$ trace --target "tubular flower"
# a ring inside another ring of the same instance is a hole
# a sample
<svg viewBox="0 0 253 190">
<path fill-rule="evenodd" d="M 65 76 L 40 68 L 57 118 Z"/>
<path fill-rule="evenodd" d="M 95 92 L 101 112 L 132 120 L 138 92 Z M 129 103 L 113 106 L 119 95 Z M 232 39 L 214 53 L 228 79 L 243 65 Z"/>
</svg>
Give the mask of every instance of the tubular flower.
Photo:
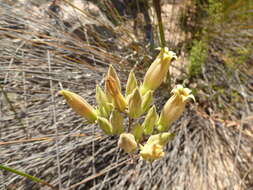
<svg viewBox="0 0 253 190">
<path fill-rule="evenodd" d="M 146 144 L 142 147 L 141 148 L 140 155 L 142 159 L 150 162 L 151 163 L 155 160 L 162 158 L 165 155 L 163 150 L 163 146 L 160 145 L 160 144 L 153 142 L 155 143 L 147 144 Z"/>
<path fill-rule="evenodd" d="M 154 135 L 151 135 L 148 140 L 144 146 L 141 146 L 141 150 L 140 152 L 141 158 L 152 163 L 155 160 L 162 158 L 164 155 L 163 148 L 174 136 L 174 134 L 169 133 L 165 132 L 167 133 L 162 133 Z"/>
<path fill-rule="evenodd" d="M 161 84 L 167 75 L 169 68 L 170 65 L 173 60 L 177 58 L 174 52 L 170 51 L 169 51 L 167 47 L 163 48 L 160 48 L 160 52 L 159 54 L 149 68 L 145 75 L 143 84 L 141 88 L 141 92 L 143 96 L 148 90 L 156 90 Z"/>
<path fill-rule="evenodd" d="M 58 92 L 60 93 L 59 94 L 63 95 L 69 106 L 77 113 L 85 118 L 90 122 L 94 123 L 97 119 L 97 115 L 95 109 L 80 96 L 74 93 L 67 90 L 62 90 Z"/>
<path fill-rule="evenodd" d="M 105 83 L 106 89 L 108 93 L 112 98 L 114 106 L 120 110 L 120 111 L 124 112 L 127 107 L 127 103 L 125 99 L 121 93 L 116 81 L 113 77 L 109 76 L 105 81 Z"/>
<path fill-rule="evenodd" d="M 160 131 L 167 131 L 170 125 L 176 120 L 180 117 L 183 112 L 185 108 L 186 101 L 191 98 L 191 99 L 195 100 L 194 96 L 191 94 L 191 90 L 187 88 L 185 88 L 181 85 L 178 85 L 170 92 L 174 94 L 173 95 L 166 103 L 161 113 L 160 117 L 158 121 L 158 125 L 157 129 Z"/>
<path fill-rule="evenodd" d="M 132 152 L 136 151 L 137 147 L 137 143 L 136 143 L 134 135 L 130 133 L 122 133 L 120 136 L 118 143 L 118 146 L 124 150 L 125 152 L 130 153 L 134 153 Z"/>
</svg>

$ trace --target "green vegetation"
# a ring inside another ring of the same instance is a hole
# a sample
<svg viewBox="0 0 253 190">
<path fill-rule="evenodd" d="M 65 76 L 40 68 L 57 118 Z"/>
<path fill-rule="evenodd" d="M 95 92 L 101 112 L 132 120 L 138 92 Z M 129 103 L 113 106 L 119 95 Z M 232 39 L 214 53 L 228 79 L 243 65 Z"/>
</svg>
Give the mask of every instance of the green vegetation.
<svg viewBox="0 0 253 190">
<path fill-rule="evenodd" d="M 190 52 L 190 57 L 189 73 L 190 77 L 199 76 L 197 75 L 201 74 L 201 69 L 202 63 L 203 65 L 207 56 L 207 46 L 205 42 L 201 40 L 200 41 L 196 40 L 194 40 L 193 43 L 193 45 Z"/>
<path fill-rule="evenodd" d="M 37 183 L 39 183 L 47 186 L 54 190 L 57 189 L 45 181 L 41 179 L 31 175 L 25 173 L 14 169 L 3 165 L 0 165 L 0 169 L 3 170 L 13 173 L 17 174 L 17 175 L 25 177 Z"/>
<path fill-rule="evenodd" d="M 189 71 L 190 77 L 198 76 L 201 72 L 201 65 L 204 64 L 207 57 L 207 52 L 210 52 L 216 56 L 218 55 L 218 59 L 228 68 L 228 70 L 237 68 L 240 65 L 246 62 L 248 58 L 252 53 L 252 43 L 249 36 L 247 29 L 253 28 L 252 27 L 249 22 L 252 20 L 253 16 L 252 12 L 250 10 L 252 3 L 248 0 L 237 0 L 233 1 L 229 0 L 222 1 L 216 0 L 209 0 L 204 3 L 200 3 L 200 1 L 196 0 L 195 1 L 197 13 L 196 14 L 197 18 L 196 20 L 198 29 L 194 30 L 192 46 L 190 50 L 189 57 L 190 63 L 189 67 Z M 206 17 L 202 15 L 207 15 Z"/>
</svg>

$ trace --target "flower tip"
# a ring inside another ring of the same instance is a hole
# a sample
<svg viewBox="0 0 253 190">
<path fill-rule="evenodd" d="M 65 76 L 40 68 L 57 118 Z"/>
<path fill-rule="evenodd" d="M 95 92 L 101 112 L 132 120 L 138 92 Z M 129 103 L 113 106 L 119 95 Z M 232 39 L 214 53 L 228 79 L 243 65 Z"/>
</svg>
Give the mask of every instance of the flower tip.
<svg viewBox="0 0 253 190">
<path fill-rule="evenodd" d="M 194 102 L 195 103 L 196 103 L 196 99 L 195 99 L 194 95 L 191 94 L 187 97 L 193 100 Z"/>
<path fill-rule="evenodd" d="M 66 100 L 71 99 L 72 99 L 71 96 L 72 92 L 71 92 L 67 90 L 61 90 L 57 92 L 59 93 L 58 94 L 64 97 Z"/>
<path fill-rule="evenodd" d="M 64 95 L 66 90 L 62 90 L 58 91 L 58 94 L 60 95 Z"/>
</svg>

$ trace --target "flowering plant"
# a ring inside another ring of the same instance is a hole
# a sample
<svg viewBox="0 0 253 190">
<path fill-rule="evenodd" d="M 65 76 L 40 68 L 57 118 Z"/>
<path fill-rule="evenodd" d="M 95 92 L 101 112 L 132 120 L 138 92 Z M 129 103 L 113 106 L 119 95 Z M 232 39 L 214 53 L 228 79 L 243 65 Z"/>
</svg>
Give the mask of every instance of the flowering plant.
<svg viewBox="0 0 253 190">
<path fill-rule="evenodd" d="M 181 85 L 177 85 L 172 91 L 172 95 L 164 106 L 160 114 L 157 113 L 155 105 L 153 105 L 153 92 L 159 87 L 166 76 L 170 65 L 173 60 L 177 58 L 174 52 L 168 50 L 168 48 L 160 48 L 160 52 L 145 74 L 143 84 L 139 85 L 133 71 L 130 72 L 126 86 L 125 95 L 123 95 L 119 78 L 115 69 L 111 65 L 105 78 L 105 86 L 104 90 L 99 86 L 96 87 L 96 96 L 97 108 L 93 107 L 80 96 L 72 92 L 65 90 L 61 90 L 59 93 L 63 95 L 70 107 L 77 113 L 92 123 L 96 123 L 106 135 L 119 135 L 118 146 L 126 152 L 130 154 L 139 154 L 141 159 L 145 160 L 152 163 L 153 161 L 162 158 L 165 154 L 163 148 L 174 136 L 174 134 L 168 132 L 171 125 L 174 121 L 178 119 L 185 109 L 185 105 L 188 99 L 194 99 L 190 89 L 185 88 Z M 129 127 L 126 126 L 124 116 L 126 115 L 129 122 Z M 139 118 L 146 114 L 144 121 L 141 123 Z"/>
</svg>

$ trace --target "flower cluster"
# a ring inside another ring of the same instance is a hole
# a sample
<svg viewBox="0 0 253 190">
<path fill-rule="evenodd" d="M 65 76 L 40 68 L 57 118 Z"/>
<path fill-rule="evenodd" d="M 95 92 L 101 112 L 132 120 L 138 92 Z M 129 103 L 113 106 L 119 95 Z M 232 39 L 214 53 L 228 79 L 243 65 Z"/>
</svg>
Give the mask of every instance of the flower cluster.
<svg viewBox="0 0 253 190">
<path fill-rule="evenodd" d="M 115 69 L 111 66 L 110 66 L 105 79 L 105 84 L 104 91 L 98 84 L 96 88 L 96 97 L 97 107 L 95 108 L 77 94 L 66 90 L 61 90 L 59 93 L 63 95 L 70 107 L 77 113 L 85 118 L 91 123 L 97 123 L 101 130 L 107 135 L 119 135 L 118 146 L 126 152 L 132 154 L 138 152 L 141 158 L 147 161 L 152 162 L 163 157 L 164 155 L 164 146 L 171 140 L 174 135 L 168 132 L 171 125 L 174 121 L 178 119 L 183 112 L 185 108 L 186 101 L 190 98 L 194 99 L 194 97 L 189 89 L 185 88 L 181 85 L 177 85 L 172 91 L 172 95 L 164 106 L 160 114 L 157 113 L 155 105 L 153 105 L 153 92 L 160 86 L 167 74 L 170 64 L 176 57 L 175 53 L 165 48 L 161 48 L 159 54 L 146 73 L 144 79 L 143 84 L 139 85 L 137 80 L 133 71 L 131 71 L 128 78 L 124 95 L 123 96 L 121 84 Z M 124 116 L 128 116 L 128 121 L 136 121 L 134 122 L 129 122 L 132 126 L 127 126 Z M 138 119 L 145 115 L 144 120 Z"/>
</svg>

